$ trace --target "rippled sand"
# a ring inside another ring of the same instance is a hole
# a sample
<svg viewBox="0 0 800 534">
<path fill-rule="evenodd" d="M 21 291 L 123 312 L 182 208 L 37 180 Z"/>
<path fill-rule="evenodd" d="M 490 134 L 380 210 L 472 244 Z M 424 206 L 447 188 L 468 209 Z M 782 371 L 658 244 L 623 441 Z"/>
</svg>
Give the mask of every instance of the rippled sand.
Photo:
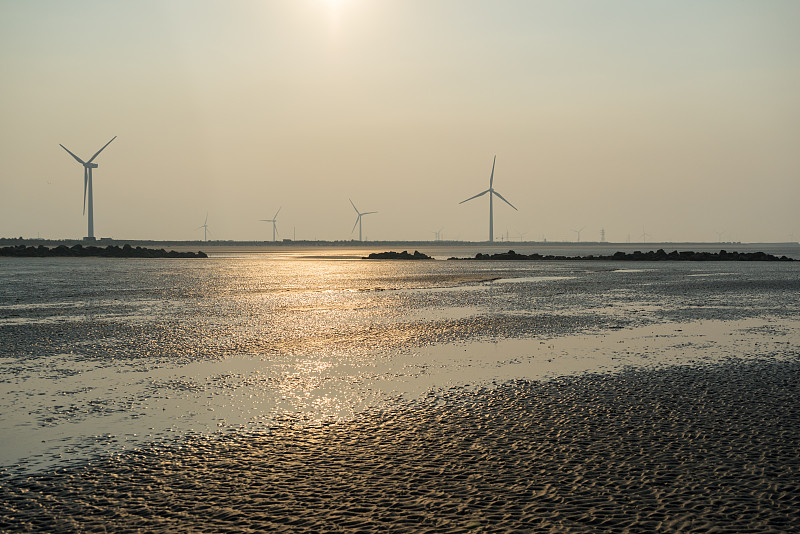
<svg viewBox="0 0 800 534">
<path fill-rule="evenodd" d="M 540 382 L 516 381 L 490 391 L 454 393 L 387 412 L 369 414 L 347 423 L 308 427 L 299 421 L 287 421 L 267 435 L 230 434 L 217 440 L 198 438 L 94 462 L 90 466 L 0 480 L 0 530 L 158 531 L 425 532 L 606 532 L 786 532 L 795 529 L 800 503 L 800 361 L 736 363 L 702 367 L 673 367 L 656 371 L 632 371 L 617 375 L 594 375 Z"/>
</svg>

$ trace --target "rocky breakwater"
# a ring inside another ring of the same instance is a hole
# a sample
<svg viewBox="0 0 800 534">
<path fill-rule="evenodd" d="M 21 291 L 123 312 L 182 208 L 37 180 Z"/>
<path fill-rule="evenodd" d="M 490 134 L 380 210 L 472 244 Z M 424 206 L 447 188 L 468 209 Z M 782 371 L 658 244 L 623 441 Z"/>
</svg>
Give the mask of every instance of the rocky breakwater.
<svg viewBox="0 0 800 534">
<path fill-rule="evenodd" d="M 541 260 L 577 260 L 626 261 L 796 261 L 784 255 L 780 257 L 762 252 L 730 252 L 723 250 L 717 252 L 673 251 L 668 253 L 662 249 L 646 252 L 636 251 L 629 253 L 617 252 L 612 255 L 564 256 L 563 255 L 519 254 L 512 250 L 504 253 L 490 254 L 479 253 L 473 258 L 462 258 L 452 257 L 448 260 L 492 260 L 509 261 L 526 260 L 530 261 Z"/>
<path fill-rule="evenodd" d="M 20 245 L 0 248 L 0 257 L 98 257 L 121 258 L 208 258 L 203 251 L 189 252 L 167 251 L 163 249 L 151 249 L 140 247 L 132 247 L 127 244 L 121 247 L 114 245 L 104 247 L 76 245 L 69 247 L 62 245 L 51 248 L 43 246 L 36 247 Z"/>
<path fill-rule="evenodd" d="M 415 250 L 413 254 L 406 251 L 400 252 L 389 251 L 378 253 L 372 253 L 361 259 L 379 259 L 402 260 L 431 260 L 432 257 Z"/>
</svg>

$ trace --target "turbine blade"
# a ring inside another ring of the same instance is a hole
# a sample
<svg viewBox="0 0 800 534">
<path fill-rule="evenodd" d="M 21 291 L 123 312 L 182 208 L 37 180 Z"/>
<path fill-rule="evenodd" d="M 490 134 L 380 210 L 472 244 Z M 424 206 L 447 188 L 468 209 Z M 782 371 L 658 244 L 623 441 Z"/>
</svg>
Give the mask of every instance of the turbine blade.
<svg viewBox="0 0 800 534">
<path fill-rule="evenodd" d="M 360 215 L 364 216 L 365 215 L 379 213 L 376 211 L 372 211 L 374 212 L 369 212 L 361 213 Z"/>
<path fill-rule="evenodd" d="M 63 145 L 60 144 L 59 146 L 60 146 L 66 151 L 77 161 L 83 165 L 85 165 L 85 162 L 82 160 L 80 158 L 70 151 Z"/>
<path fill-rule="evenodd" d="M 488 189 L 484 191 L 465 200 L 460 202 L 459 204 L 462 204 L 468 201 L 481 196 L 489 192 L 490 190 Z"/>
<path fill-rule="evenodd" d="M 353 233 L 361 218 L 361 214 L 359 214 L 355 222 L 352 231 L 351 229 L 351 234 Z"/>
<path fill-rule="evenodd" d="M 504 198 L 502 195 L 495 191 L 492 192 L 514 209 L 518 211 L 516 207 Z"/>
<path fill-rule="evenodd" d="M 83 214 L 85 214 L 86 202 L 86 198 L 88 182 L 88 168 L 84 167 L 84 191 L 83 210 Z"/>
<path fill-rule="evenodd" d="M 87 163 L 91 163 L 105 148 L 118 136 L 115 136 L 99 150 L 97 151 Z"/>
<path fill-rule="evenodd" d="M 360 213 L 355 206 L 351 199 L 348 199 L 356 212 L 357 213 L 360 215 Z"/>
<path fill-rule="evenodd" d="M 496 159 L 496 155 L 495 155 L 493 160 L 493 164 L 491 173 L 490 178 L 490 189 L 492 188 L 493 184 L 493 176 L 495 165 Z"/>
<path fill-rule="evenodd" d="M 208 213 L 207 214 L 205 218 L 204 225 L 207 225 Z"/>
<path fill-rule="evenodd" d="M 273 219 L 276 220 L 277 218 L 278 213 L 281 211 L 282 207 L 283 206 L 281 206 L 274 216 Z"/>
</svg>

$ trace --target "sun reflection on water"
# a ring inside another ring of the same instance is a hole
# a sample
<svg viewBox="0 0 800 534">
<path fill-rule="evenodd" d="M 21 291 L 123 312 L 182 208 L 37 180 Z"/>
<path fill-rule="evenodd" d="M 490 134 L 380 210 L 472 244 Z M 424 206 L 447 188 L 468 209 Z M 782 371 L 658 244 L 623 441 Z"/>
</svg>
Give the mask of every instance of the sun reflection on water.
<svg viewBox="0 0 800 534">
<path fill-rule="evenodd" d="M 283 257 L 264 255 L 211 258 L 207 261 L 82 261 L 36 264 L 36 277 L 24 280 L 13 273 L 1 273 L 0 354 L 4 369 L 0 390 L 0 460 L 5 466 L 21 458 L 64 453 L 88 436 L 116 436 L 117 445 L 170 435 L 269 426 L 279 415 L 313 421 L 346 419 L 371 406 L 386 406 L 393 400 L 494 377 L 503 380 L 571 366 L 582 370 L 596 355 L 586 348 L 587 359 L 577 359 L 539 342 L 577 334 L 617 331 L 693 318 L 734 320 L 798 308 L 796 273 L 787 265 L 707 267 L 699 278 L 690 266 L 659 266 L 622 273 L 600 263 L 585 264 L 362 261 L 358 251 L 345 251 L 336 257 Z M 756 280 L 748 291 L 726 292 L 719 287 Z"/>
</svg>

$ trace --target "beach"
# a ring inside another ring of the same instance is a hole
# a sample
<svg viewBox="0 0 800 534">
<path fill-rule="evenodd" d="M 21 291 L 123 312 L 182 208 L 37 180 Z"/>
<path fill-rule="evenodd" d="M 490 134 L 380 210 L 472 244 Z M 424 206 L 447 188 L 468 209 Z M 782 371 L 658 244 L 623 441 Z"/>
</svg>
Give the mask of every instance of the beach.
<svg viewBox="0 0 800 534">
<path fill-rule="evenodd" d="M 0 527 L 10 530 L 104 531 L 112 523 L 114 531 L 465 532 L 788 532 L 796 528 L 796 511 L 800 501 L 800 362 L 755 362 L 714 366 L 679 366 L 657 371 L 633 371 L 614 376 L 594 375 L 544 382 L 517 381 L 492 390 L 450 396 L 392 411 L 365 414 L 345 424 L 309 425 L 287 419 L 267 434 L 222 440 L 190 439 L 170 447 L 148 449 L 104 460 L 84 468 L 28 477 L 3 485 Z"/>
<path fill-rule="evenodd" d="M 578 262 L 525 265 L 497 262 L 387 262 L 318 257 L 222 256 L 205 260 L 5 259 L 0 315 L 0 531 L 153 532 L 792 532 L 800 493 L 800 395 L 800 284 L 794 264 L 709 264 Z"/>
</svg>

